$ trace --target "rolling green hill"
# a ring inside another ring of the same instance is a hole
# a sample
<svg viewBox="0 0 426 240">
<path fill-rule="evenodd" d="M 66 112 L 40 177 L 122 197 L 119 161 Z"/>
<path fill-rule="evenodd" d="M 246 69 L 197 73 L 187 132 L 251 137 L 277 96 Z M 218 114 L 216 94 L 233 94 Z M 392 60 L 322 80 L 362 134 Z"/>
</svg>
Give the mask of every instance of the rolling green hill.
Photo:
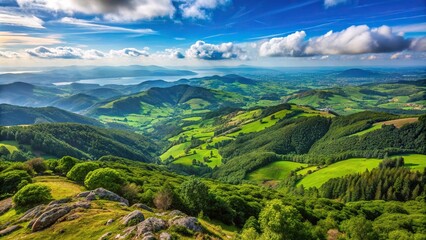
<svg viewBox="0 0 426 240">
<path fill-rule="evenodd" d="M 89 95 L 81 93 L 67 97 L 62 98 L 52 103 L 52 106 L 67 110 L 67 111 L 76 112 L 80 112 L 85 110 L 89 108 L 99 101 L 100 100 L 96 97 Z"/>
<path fill-rule="evenodd" d="M 34 108 L 28 107 L 23 107 L 5 104 L 0 104 L 0 126 L 25 125 L 38 123 L 55 122 L 69 122 L 85 124 L 97 126 L 103 126 L 100 122 L 94 119 L 69 112 L 53 107 Z"/>
<path fill-rule="evenodd" d="M 158 146 L 148 138 L 138 134 L 117 130 L 107 129 L 86 125 L 67 123 L 51 123 L 47 124 L 38 124 L 27 126 L 0 127 L 0 141 L 16 141 L 20 145 L 24 146 L 23 152 L 30 151 L 39 151 L 59 158 L 67 155 L 72 156 L 77 158 L 90 159 L 98 158 L 105 155 L 113 155 L 132 159 L 136 161 L 151 162 L 157 161 L 155 155 L 158 150 Z"/>
<path fill-rule="evenodd" d="M 425 111 L 426 101 L 424 95 L 426 88 L 426 80 L 419 80 L 417 81 L 404 81 L 393 83 L 383 83 L 369 84 L 358 86 L 353 86 L 337 87 L 328 89 L 312 90 L 305 91 L 291 95 L 286 97 L 286 101 L 293 103 L 312 106 L 318 108 L 326 108 L 341 114 L 349 114 L 367 110 L 393 112 L 396 113 L 420 113 Z"/>
</svg>

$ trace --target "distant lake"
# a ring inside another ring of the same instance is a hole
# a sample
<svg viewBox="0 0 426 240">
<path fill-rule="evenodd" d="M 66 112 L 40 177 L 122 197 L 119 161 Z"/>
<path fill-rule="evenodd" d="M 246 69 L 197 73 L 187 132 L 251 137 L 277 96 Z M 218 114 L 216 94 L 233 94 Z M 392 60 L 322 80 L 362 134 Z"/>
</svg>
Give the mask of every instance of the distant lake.
<svg viewBox="0 0 426 240">
<path fill-rule="evenodd" d="M 139 83 L 150 80 L 162 80 L 166 81 L 171 82 L 186 78 L 187 79 L 192 78 L 196 78 L 215 75 L 223 75 L 223 72 L 215 71 L 210 71 L 198 70 L 196 71 L 192 71 L 197 73 L 197 75 L 193 75 L 171 76 L 151 76 L 129 77 L 122 77 L 106 78 L 84 79 L 75 82 L 78 83 L 93 84 L 108 85 L 107 84 L 130 85 L 138 84 Z M 54 85 L 65 85 L 70 84 L 73 82 L 58 82 Z"/>
</svg>

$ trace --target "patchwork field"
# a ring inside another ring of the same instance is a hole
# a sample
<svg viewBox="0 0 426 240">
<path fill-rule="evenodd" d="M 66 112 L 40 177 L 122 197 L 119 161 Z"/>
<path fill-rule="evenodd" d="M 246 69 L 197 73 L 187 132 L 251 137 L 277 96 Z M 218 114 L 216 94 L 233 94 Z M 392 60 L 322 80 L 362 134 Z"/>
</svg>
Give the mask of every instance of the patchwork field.
<svg viewBox="0 0 426 240">
<path fill-rule="evenodd" d="M 307 164 L 298 163 L 294 162 L 286 161 L 278 161 L 270 164 L 249 174 L 247 178 L 249 180 L 255 181 L 276 180 L 282 180 L 287 177 L 288 177 L 291 172 L 299 168 L 303 168 L 307 167 Z"/>
<path fill-rule="evenodd" d="M 400 128 L 405 125 L 411 123 L 418 121 L 418 118 L 400 118 L 402 119 L 398 119 L 374 123 L 372 127 L 351 135 L 349 136 L 361 136 L 369 132 L 371 132 L 382 128 L 383 125 L 393 125 L 397 128 Z"/>
</svg>

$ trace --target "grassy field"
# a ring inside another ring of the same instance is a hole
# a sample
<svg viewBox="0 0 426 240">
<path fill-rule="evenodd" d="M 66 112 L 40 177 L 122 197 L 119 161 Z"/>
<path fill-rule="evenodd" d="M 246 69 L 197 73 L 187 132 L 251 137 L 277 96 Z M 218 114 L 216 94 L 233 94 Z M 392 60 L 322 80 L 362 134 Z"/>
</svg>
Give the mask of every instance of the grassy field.
<svg viewBox="0 0 426 240">
<path fill-rule="evenodd" d="M 310 174 L 303 178 L 297 185 L 302 185 L 306 188 L 313 187 L 319 187 L 330 179 L 344 176 L 350 174 L 356 173 L 363 172 L 367 169 L 371 170 L 373 168 L 377 167 L 381 161 L 380 159 L 353 158 L 347 160 L 341 161 L 330 165 L 317 171 Z"/>
<path fill-rule="evenodd" d="M 11 153 L 15 151 L 18 151 L 18 143 L 15 141 L 1 141 L 0 143 L 0 147 L 3 146 L 5 146 Z"/>
<path fill-rule="evenodd" d="M 335 163 L 328 166 L 310 174 L 306 175 L 297 185 L 302 185 L 306 188 L 313 187 L 319 187 L 330 179 L 333 178 L 340 177 L 351 174 L 363 172 L 367 169 L 371 170 L 371 169 L 379 166 L 381 159 L 354 158 Z M 424 168 L 426 168 L 426 155 L 416 154 L 407 154 L 401 156 L 404 158 L 405 166 L 413 170 L 423 171 Z M 306 174 L 309 169 L 313 170 L 317 167 L 313 167 L 305 168 L 297 173 L 302 175 Z M 396 155 L 391 157 L 397 157 Z"/>
<path fill-rule="evenodd" d="M 34 180 L 37 184 L 43 185 L 48 187 L 52 190 L 51 193 L 53 198 L 56 199 L 60 199 L 74 196 L 79 193 L 86 190 L 85 189 L 84 187 L 74 183 L 70 181 L 63 177 L 53 176 L 38 176 L 40 177 L 35 177 Z"/>
<path fill-rule="evenodd" d="M 308 174 L 308 171 L 314 171 L 319 167 L 315 166 L 309 166 L 311 167 L 307 167 L 303 169 L 296 172 L 296 173 L 300 175 L 304 175 Z"/>
<path fill-rule="evenodd" d="M 290 172 L 298 168 L 307 166 L 307 164 L 298 163 L 294 162 L 286 161 L 278 161 L 267 165 L 267 166 L 261 168 L 249 174 L 247 178 L 249 180 L 255 181 L 274 180 L 282 180 L 288 176 L 289 176 Z"/>
<path fill-rule="evenodd" d="M 400 128 L 405 125 L 411 123 L 415 122 L 419 119 L 417 118 L 401 118 L 403 119 L 398 119 L 374 123 L 372 127 L 351 135 L 349 136 L 360 136 L 365 134 L 382 128 L 383 125 L 393 125 L 397 128 Z"/>
<path fill-rule="evenodd" d="M 404 159 L 405 166 L 410 168 L 413 170 L 417 170 L 422 172 L 426 166 L 426 155 L 416 154 L 409 154 L 405 155 L 401 155 Z"/>
</svg>

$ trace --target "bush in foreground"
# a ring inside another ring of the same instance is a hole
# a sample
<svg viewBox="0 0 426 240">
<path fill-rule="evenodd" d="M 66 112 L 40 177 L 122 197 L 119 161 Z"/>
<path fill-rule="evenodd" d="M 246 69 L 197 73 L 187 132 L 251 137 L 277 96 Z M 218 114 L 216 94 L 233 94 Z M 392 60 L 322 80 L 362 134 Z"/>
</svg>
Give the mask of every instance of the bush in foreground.
<svg viewBox="0 0 426 240">
<path fill-rule="evenodd" d="M 16 206 L 21 207 L 31 206 L 47 202 L 51 200 L 52 198 L 51 193 L 51 189 L 46 186 L 41 185 L 37 184 L 28 184 L 22 188 L 13 196 L 13 200 L 16 205 Z"/>
<path fill-rule="evenodd" d="M 101 168 L 93 171 L 88 174 L 87 175 L 84 182 L 85 186 L 89 189 L 95 189 L 101 187 L 114 192 L 116 193 L 120 192 L 120 188 L 125 182 L 124 178 L 123 178 L 119 172 L 113 169 L 109 168 Z"/>
<path fill-rule="evenodd" d="M 74 181 L 81 183 L 83 183 L 87 174 L 90 172 L 99 168 L 99 165 L 95 163 L 91 162 L 85 162 L 83 163 L 79 163 L 73 166 L 69 172 L 67 174 L 67 178 Z"/>
</svg>

